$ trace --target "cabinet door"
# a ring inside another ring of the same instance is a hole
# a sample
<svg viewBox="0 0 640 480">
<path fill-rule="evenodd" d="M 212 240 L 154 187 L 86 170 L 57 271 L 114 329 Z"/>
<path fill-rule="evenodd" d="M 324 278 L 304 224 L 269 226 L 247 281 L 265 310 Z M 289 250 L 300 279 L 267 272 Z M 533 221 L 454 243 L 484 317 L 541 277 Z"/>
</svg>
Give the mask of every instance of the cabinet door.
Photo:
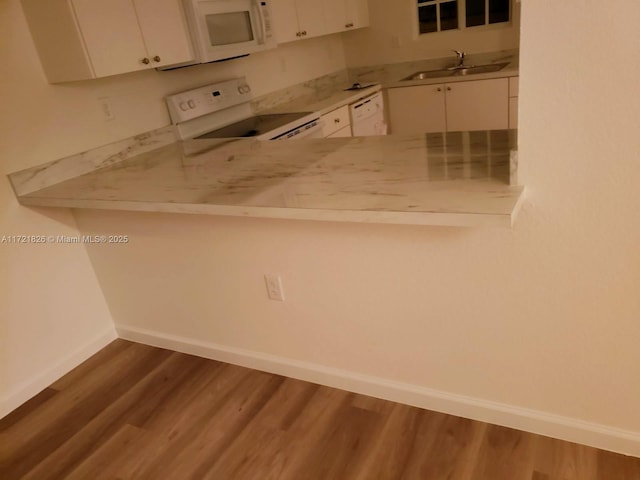
<svg viewBox="0 0 640 480">
<path fill-rule="evenodd" d="M 138 17 L 148 55 L 151 60 L 151 65 L 155 67 L 187 62 L 194 58 L 185 18 L 180 0 L 133 0 Z"/>
<path fill-rule="evenodd" d="M 348 22 L 347 17 L 347 5 L 345 0 L 324 0 L 327 33 L 331 33 L 340 32 L 346 30 Z"/>
<path fill-rule="evenodd" d="M 446 130 L 444 85 L 427 85 L 397 88 L 392 88 L 387 91 L 390 128 L 391 134 L 418 134 L 430 132 L 442 132 Z"/>
<path fill-rule="evenodd" d="M 75 13 L 96 77 L 101 77 L 149 68 L 141 61 L 148 57 L 132 0 L 72 0 Z"/>
<path fill-rule="evenodd" d="M 509 125 L 508 79 L 503 78 L 496 79 L 451 83 L 446 85 L 446 103 L 447 131 L 461 131 L 507 129 Z"/>
<path fill-rule="evenodd" d="M 295 0 L 299 28 L 303 35 L 301 38 L 307 38 L 325 35 L 327 31 L 325 20 L 325 14 L 324 5 L 322 0 Z"/>
<path fill-rule="evenodd" d="M 360 28 L 369 26 L 369 15 L 368 0 L 346 0 L 347 21 L 346 25 L 352 25 L 347 28 Z"/>
<path fill-rule="evenodd" d="M 271 0 L 272 18 L 272 22 L 277 41 L 279 44 L 289 42 L 300 38 L 296 34 L 300 32 L 296 11 L 296 0 Z"/>
</svg>

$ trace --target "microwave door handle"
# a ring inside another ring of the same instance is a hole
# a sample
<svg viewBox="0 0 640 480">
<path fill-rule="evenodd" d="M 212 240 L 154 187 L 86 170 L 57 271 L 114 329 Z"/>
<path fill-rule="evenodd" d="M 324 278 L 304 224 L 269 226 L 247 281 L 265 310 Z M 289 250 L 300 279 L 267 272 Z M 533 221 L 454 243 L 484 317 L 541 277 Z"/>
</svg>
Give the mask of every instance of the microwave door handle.
<svg viewBox="0 0 640 480">
<path fill-rule="evenodd" d="M 254 0 L 256 10 L 260 23 L 260 39 L 259 44 L 266 44 L 266 26 L 264 17 L 261 6 L 261 0 Z"/>
</svg>

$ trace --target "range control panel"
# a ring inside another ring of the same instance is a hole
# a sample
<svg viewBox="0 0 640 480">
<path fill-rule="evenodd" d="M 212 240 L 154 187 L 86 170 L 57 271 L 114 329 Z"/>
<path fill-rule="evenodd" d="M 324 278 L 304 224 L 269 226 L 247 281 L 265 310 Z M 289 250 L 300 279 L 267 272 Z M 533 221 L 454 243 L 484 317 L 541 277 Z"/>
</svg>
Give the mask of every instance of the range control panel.
<svg viewBox="0 0 640 480">
<path fill-rule="evenodd" d="M 202 116 L 219 111 L 237 105 L 245 103 L 252 99 L 252 92 L 244 77 L 213 84 L 166 97 L 166 100 L 173 125 Z"/>
</svg>

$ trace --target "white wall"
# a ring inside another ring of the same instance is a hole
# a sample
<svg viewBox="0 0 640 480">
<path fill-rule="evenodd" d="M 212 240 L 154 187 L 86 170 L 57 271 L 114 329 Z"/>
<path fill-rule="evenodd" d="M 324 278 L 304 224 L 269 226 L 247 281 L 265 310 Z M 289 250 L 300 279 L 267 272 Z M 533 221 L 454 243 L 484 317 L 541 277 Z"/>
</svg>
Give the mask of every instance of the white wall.
<svg viewBox="0 0 640 480">
<path fill-rule="evenodd" d="M 506 26 L 501 24 L 484 27 L 455 30 L 421 35 L 417 35 L 417 2 L 413 0 L 369 0 L 371 28 L 358 30 L 345 34 L 345 52 L 348 65 L 352 67 L 402 62 L 450 56 L 454 59 L 453 49 L 463 50 L 470 54 L 475 54 L 510 49 L 517 49 L 519 44 L 520 4 L 513 1 L 512 22 Z"/>
<path fill-rule="evenodd" d="M 170 124 L 163 96 L 203 84 L 246 74 L 255 94 L 259 95 L 345 68 L 342 44 L 339 36 L 315 39 L 229 62 L 167 72 L 150 71 L 90 81 L 51 85 L 46 82 L 18 0 L 3 0 L 0 4 L 0 65 L 0 141 L 1 175 L 47 162 Z M 0 288 L 2 292 L 0 338 L 3 358 L 0 385 L 1 415 L 25 400 L 76 364 L 115 335 L 110 315 L 83 245 L 34 245 L 20 246 L 0 244 Z M 70 211 L 23 208 L 18 205 L 6 178 L 0 180 L 0 234 L 77 235 L 77 227 Z M 98 98 L 110 97 L 116 118 L 110 122 L 102 120 Z"/>
<path fill-rule="evenodd" d="M 133 238 L 127 246 L 107 249 L 92 245 L 89 252 L 118 326 L 149 334 L 234 349 L 280 357 L 283 362 L 298 362 L 411 386 L 408 391 L 450 398 L 450 411 L 463 398 L 497 412 L 494 420 L 640 456 L 640 347 L 640 279 L 639 98 L 636 94 L 640 65 L 627 59 L 639 57 L 640 5 L 617 0 L 614 8 L 588 8 L 593 2 L 538 0 L 523 4 L 520 106 L 520 158 L 526 167 L 527 202 L 513 229 L 475 229 L 345 224 L 157 214 L 76 211 L 81 230 L 125 233 Z M 287 301 L 280 303 L 267 301 L 262 275 L 268 271 L 282 275 Z M 512 414 L 531 420 L 518 423 Z"/>
</svg>

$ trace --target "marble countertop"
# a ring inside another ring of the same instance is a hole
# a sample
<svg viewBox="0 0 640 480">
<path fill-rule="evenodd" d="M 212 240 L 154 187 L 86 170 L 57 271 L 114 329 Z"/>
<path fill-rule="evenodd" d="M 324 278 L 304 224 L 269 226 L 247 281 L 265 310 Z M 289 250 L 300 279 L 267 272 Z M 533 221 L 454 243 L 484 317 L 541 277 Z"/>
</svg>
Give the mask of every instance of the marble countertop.
<svg viewBox="0 0 640 480">
<path fill-rule="evenodd" d="M 511 151 L 515 149 L 516 131 L 498 131 L 437 133 L 424 135 L 364 137 L 262 142 L 249 139 L 165 141 L 166 132 L 161 132 L 160 139 L 146 138 L 149 145 L 134 155 L 121 155 L 116 163 L 108 159 L 100 165 L 87 161 L 94 169 L 70 178 L 59 177 L 55 182 L 41 180 L 53 178 L 46 170 L 59 168 L 62 176 L 67 166 L 61 161 L 9 175 L 22 205 L 205 214 L 317 220 L 403 224 L 473 226 L 477 225 L 510 226 L 522 197 L 523 187 L 510 185 Z"/>
</svg>

